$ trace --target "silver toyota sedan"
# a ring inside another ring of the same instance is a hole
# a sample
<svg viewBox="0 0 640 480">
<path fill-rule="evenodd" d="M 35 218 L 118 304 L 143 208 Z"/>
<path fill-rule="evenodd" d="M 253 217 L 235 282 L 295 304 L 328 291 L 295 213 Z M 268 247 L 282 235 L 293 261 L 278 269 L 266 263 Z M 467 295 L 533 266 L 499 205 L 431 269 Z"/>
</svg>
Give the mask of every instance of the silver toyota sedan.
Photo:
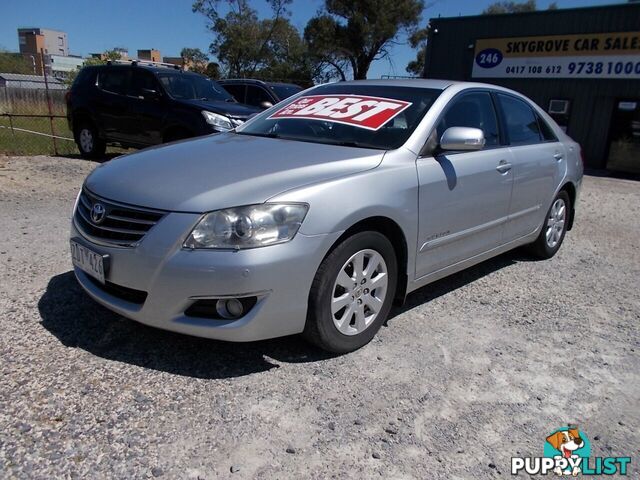
<svg viewBox="0 0 640 480">
<path fill-rule="evenodd" d="M 567 230 L 571 230 L 583 172 L 580 148 L 541 108 L 519 93 L 492 85 L 430 80 L 358 81 L 327 84 L 309 89 L 274 106 L 231 131 L 144 150 L 105 163 L 88 175 L 76 202 L 71 231 L 71 252 L 77 280 L 91 297 L 113 311 L 144 324 L 192 335 L 230 341 L 249 341 L 302 333 L 305 338 L 331 352 L 350 352 L 368 343 L 386 320 L 393 302 L 402 302 L 409 292 L 511 249 L 526 245 L 537 257 L 550 258 L 559 250 Z"/>
</svg>

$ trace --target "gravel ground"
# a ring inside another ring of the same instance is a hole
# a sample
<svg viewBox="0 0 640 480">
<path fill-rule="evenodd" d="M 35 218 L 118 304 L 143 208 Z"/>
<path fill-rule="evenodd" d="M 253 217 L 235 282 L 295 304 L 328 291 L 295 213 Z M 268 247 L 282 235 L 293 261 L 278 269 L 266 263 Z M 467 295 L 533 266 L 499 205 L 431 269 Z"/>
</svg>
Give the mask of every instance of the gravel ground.
<svg viewBox="0 0 640 480">
<path fill-rule="evenodd" d="M 97 164 L 75 159 L 42 157 L 0 158 L 0 478 L 372 478 L 465 479 L 510 476 L 510 456 L 541 456 L 545 436 L 559 426 L 575 422 L 591 439 L 595 456 L 632 456 L 630 478 L 638 478 L 640 410 L 640 189 L 636 181 L 586 177 L 574 230 L 569 233 L 559 254 L 550 261 L 534 262 L 518 251 L 506 254 L 413 293 L 371 344 L 352 354 L 334 357 L 317 351 L 295 337 L 249 344 L 227 344 L 160 331 L 123 319 L 92 302 L 76 285 L 70 267 L 67 239 L 72 203 L 83 179 Z"/>
</svg>

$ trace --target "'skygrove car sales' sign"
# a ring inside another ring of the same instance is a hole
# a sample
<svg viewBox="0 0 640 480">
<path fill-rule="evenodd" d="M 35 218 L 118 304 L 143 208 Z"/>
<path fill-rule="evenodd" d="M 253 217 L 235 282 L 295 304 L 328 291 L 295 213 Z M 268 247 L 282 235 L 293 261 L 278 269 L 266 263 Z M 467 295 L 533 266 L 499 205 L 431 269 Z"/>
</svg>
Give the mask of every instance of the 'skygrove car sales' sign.
<svg viewBox="0 0 640 480">
<path fill-rule="evenodd" d="M 283 118 L 321 120 L 350 125 L 370 130 L 377 130 L 411 105 L 410 102 L 395 99 L 355 95 L 311 95 L 301 97 L 271 115 L 268 119 L 279 119 Z"/>
<path fill-rule="evenodd" d="M 472 77 L 477 78 L 605 78 L 636 79 L 640 78 L 640 32 L 618 32 L 619 33 L 583 34 L 487 39 L 476 40 Z"/>
</svg>

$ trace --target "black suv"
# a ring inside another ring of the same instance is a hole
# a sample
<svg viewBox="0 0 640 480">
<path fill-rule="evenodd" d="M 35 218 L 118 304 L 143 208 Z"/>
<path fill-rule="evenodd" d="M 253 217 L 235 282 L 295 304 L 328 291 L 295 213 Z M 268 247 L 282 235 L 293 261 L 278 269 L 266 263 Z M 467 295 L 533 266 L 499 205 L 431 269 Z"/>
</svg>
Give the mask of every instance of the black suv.
<svg viewBox="0 0 640 480">
<path fill-rule="evenodd" d="M 228 79 L 218 81 L 238 102 L 264 109 L 269 108 L 275 104 L 303 90 L 303 88 L 297 85 L 288 83 L 268 82 L 250 79 Z"/>
<path fill-rule="evenodd" d="M 68 122 L 82 156 L 92 158 L 103 156 L 107 144 L 139 148 L 185 138 L 230 130 L 261 110 L 238 103 L 216 82 L 201 75 L 172 68 L 134 63 L 126 64 L 113 64 L 86 67 L 81 70 L 66 97 Z"/>
</svg>

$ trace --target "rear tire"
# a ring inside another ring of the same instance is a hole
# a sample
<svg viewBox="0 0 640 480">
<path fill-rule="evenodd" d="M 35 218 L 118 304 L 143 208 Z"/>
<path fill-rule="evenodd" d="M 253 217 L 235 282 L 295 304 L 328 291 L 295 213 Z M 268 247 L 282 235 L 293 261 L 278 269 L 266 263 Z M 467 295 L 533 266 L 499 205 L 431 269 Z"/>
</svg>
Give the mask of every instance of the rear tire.
<svg viewBox="0 0 640 480">
<path fill-rule="evenodd" d="M 395 295 L 398 275 L 397 259 L 392 245 L 387 237 L 377 232 L 368 231 L 355 234 L 342 242 L 323 260 L 315 276 L 310 292 L 308 313 L 303 338 L 325 350 L 336 353 L 345 353 L 353 351 L 369 343 L 387 318 Z"/>
<path fill-rule="evenodd" d="M 81 156 L 87 159 L 95 159 L 104 157 L 106 149 L 106 142 L 99 138 L 97 130 L 93 124 L 89 122 L 83 122 L 78 125 L 73 133 Z"/>
<path fill-rule="evenodd" d="M 564 239 L 570 219 L 571 211 L 572 207 L 569 195 L 565 190 L 561 190 L 554 199 L 546 215 L 542 229 L 536 241 L 529 245 L 529 252 L 540 259 L 548 259 L 554 256 L 559 249 Z"/>
</svg>

